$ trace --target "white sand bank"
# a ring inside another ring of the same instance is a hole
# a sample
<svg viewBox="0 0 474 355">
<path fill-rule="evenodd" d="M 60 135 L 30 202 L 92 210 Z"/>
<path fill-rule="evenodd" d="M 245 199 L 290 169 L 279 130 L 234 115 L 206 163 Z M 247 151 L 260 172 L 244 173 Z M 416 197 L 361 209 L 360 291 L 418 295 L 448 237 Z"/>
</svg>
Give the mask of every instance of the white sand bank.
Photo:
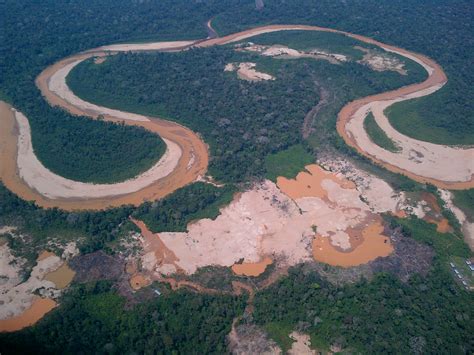
<svg viewBox="0 0 474 355">
<path fill-rule="evenodd" d="M 32 148 L 30 126 L 28 120 L 21 112 L 15 111 L 15 117 L 19 128 L 18 147 L 18 159 L 17 157 L 19 175 L 29 186 L 48 198 L 94 198 L 110 196 L 121 195 L 137 191 L 170 174 L 176 166 L 182 154 L 180 147 L 175 143 L 165 139 L 167 147 L 166 151 L 162 158 L 150 169 L 134 178 L 126 181 L 114 184 L 96 184 L 79 182 L 64 178 L 48 170 L 37 158 Z"/>
</svg>

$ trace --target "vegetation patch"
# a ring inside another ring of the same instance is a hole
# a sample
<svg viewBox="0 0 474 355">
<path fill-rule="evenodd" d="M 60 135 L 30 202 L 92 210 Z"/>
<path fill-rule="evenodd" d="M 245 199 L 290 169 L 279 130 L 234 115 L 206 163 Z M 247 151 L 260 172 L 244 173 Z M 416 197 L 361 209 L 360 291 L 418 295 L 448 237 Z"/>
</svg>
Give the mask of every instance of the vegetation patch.
<svg viewBox="0 0 474 355">
<path fill-rule="evenodd" d="M 463 117 L 461 108 L 459 108 L 456 100 L 445 105 L 440 106 L 440 102 L 453 99 L 446 92 L 447 88 L 440 89 L 440 91 L 428 96 L 403 102 L 397 103 L 389 107 L 385 112 L 392 126 L 401 133 L 408 136 L 419 140 L 448 145 L 474 145 L 474 122 L 472 114 Z"/>
<path fill-rule="evenodd" d="M 198 182 L 178 190 L 164 199 L 154 202 L 147 202 L 141 205 L 134 213 L 134 217 L 144 221 L 148 228 L 153 232 L 185 232 L 188 223 L 194 220 L 206 218 L 210 218 L 214 219 L 218 216 L 220 207 L 230 203 L 236 190 L 235 186 L 229 185 L 218 187 L 206 183 Z"/>
<path fill-rule="evenodd" d="M 463 241 L 462 236 L 449 233 L 441 233 L 436 231 L 436 225 L 424 221 L 414 217 L 409 217 L 411 218 L 399 219 L 392 218 L 390 221 L 392 228 L 401 227 L 404 234 L 405 235 L 430 246 L 435 250 L 438 258 L 445 260 L 452 256 L 469 257 L 471 253 L 468 247 Z"/>
<path fill-rule="evenodd" d="M 314 157 L 306 147 L 301 144 L 298 144 L 290 147 L 277 153 L 267 156 L 265 161 L 266 177 L 267 178 L 275 182 L 278 176 L 282 176 L 288 178 L 294 178 L 299 172 L 303 171 L 305 166 L 309 164 L 314 163 L 315 159 Z"/>
<path fill-rule="evenodd" d="M 87 118 L 78 118 L 68 119 L 63 112 L 58 112 L 57 119 L 47 132 L 43 132 L 41 127 L 32 122 L 32 135 L 35 152 L 46 167 L 55 173 L 66 178 L 77 181 L 95 183 L 116 183 L 132 178 L 149 169 L 162 157 L 166 150 L 166 146 L 163 140 L 157 135 L 142 128 L 92 120 Z"/>
<path fill-rule="evenodd" d="M 401 150 L 386 134 L 380 127 L 375 120 L 372 112 L 370 112 L 364 120 L 364 127 L 371 141 L 377 145 L 387 150 L 395 153 Z"/>
<path fill-rule="evenodd" d="M 74 287 L 63 299 L 60 307 L 51 312 L 35 326 L 15 333 L 0 333 L 0 352 L 5 353 L 103 353 L 152 353 L 158 351 L 171 354 L 186 354 L 201 353 L 206 354 L 226 352 L 226 336 L 230 332 L 232 319 L 243 312 L 245 304 L 244 297 L 218 296 L 203 295 L 184 291 L 164 293 L 160 296 L 155 295 L 146 302 L 131 309 L 124 310 L 124 299 L 116 293 L 109 282 L 94 282 Z"/>
<path fill-rule="evenodd" d="M 281 349 L 283 354 L 286 354 L 288 350 L 290 350 L 294 341 L 289 335 L 294 329 L 293 325 L 283 321 L 281 322 L 271 322 L 264 325 L 264 330 L 268 333 L 269 337 L 275 341 Z"/>
<path fill-rule="evenodd" d="M 474 189 L 469 189 L 467 190 L 460 190 L 452 191 L 454 195 L 454 204 L 462 210 L 465 214 L 467 218 L 470 222 L 474 222 Z"/>
</svg>

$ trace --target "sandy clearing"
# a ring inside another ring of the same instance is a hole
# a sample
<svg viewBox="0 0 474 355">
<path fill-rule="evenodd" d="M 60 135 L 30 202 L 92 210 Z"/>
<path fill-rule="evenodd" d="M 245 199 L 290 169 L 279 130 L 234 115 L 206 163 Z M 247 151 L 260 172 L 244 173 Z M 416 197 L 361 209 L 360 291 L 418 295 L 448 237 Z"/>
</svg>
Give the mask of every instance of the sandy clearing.
<svg viewBox="0 0 474 355">
<path fill-rule="evenodd" d="M 7 243 L 0 247 L 0 331 L 15 331 L 34 324 L 57 305 L 56 300 L 61 294 L 61 290 L 68 286 L 72 280 L 75 273 L 71 270 L 63 259 L 48 251 L 44 251 L 38 256 L 36 265 L 33 268 L 27 280 L 24 280 L 22 272 L 25 260 L 13 256 Z"/>
<path fill-rule="evenodd" d="M 243 62 L 238 64 L 230 63 L 225 65 L 224 71 L 233 71 L 237 70 L 237 74 L 240 79 L 255 82 L 265 80 L 263 81 L 270 80 L 276 80 L 272 75 L 266 73 L 260 72 L 255 69 L 256 63 L 248 62 Z"/>
<path fill-rule="evenodd" d="M 17 229 L 15 228 L 17 227 L 11 226 L 1 226 L 0 229 L 0 235 L 3 234 L 7 234 Z"/>
<path fill-rule="evenodd" d="M 286 46 L 280 45 L 274 45 L 270 46 L 266 45 L 260 45 L 254 44 L 249 42 L 247 46 L 239 46 L 239 44 L 236 45 L 236 51 L 247 51 L 260 53 L 263 56 L 273 57 L 285 59 L 298 58 L 306 58 L 319 59 L 326 60 L 333 64 L 339 64 L 348 61 L 347 56 L 341 54 L 331 53 L 321 50 L 315 48 L 311 50 L 305 51 L 301 51 L 290 48 Z"/>
<path fill-rule="evenodd" d="M 52 252 L 48 251 L 44 250 L 46 251 L 42 251 L 39 255 L 37 259 L 37 261 L 41 261 L 49 257 L 54 256 L 56 255 Z"/>
<path fill-rule="evenodd" d="M 255 70 L 256 63 L 248 62 L 242 62 L 244 63 L 240 63 L 237 72 L 239 78 L 244 80 L 251 81 L 274 80 L 276 79 L 272 75 Z"/>
<path fill-rule="evenodd" d="M 333 173 L 326 172 L 316 165 L 306 166 L 308 172 L 300 173 L 296 180 L 278 179 L 279 183 L 283 182 L 286 187 L 291 186 L 288 190 L 267 180 L 240 194 L 229 205 L 222 208 L 216 220 L 202 219 L 187 225 L 188 232 L 164 232 L 157 234 L 150 233 L 142 222 L 135 221 L 142 231 L 144 252 L 141 262 L 145 269 L 156 277 L 160 275 L 169 275 L 178 271 L 187 274 L 192 274 L 199 268 L 211 265 L 230 267 L 237 273 L 247 273 L 252 276 L 260 274 L 272 259 L 277 262 L 277 267 L 286 267 L 313 259 L 313 244 L 316 234 L 325 238 L 334 254 L 323 262 L 336 263 L 332 256 L 339 259 L 341 252 L 353 264 L 361 263 L 391 252 L 391 245 L 387 238 L 378 236 L 379 230 L 370 225 L 378 223 L 376 228 L 381 227 L 381 221 L 377 214 L 373 213 L 369 204 L 362 201 L 360 192 L 356 189 L 354 184 Z M 308 183 L 312 185 L 312 189 L 306 189 Z M 163 253 L 171 256 L 167 262 L 166 257 Z M 379 247 L 382 242 L 385 248 Z"/>
<path fill-rule="evenodd" d="M 400 62 L 397 58 L 375 52 L 373 50 L 358 46 L 353 47 L 365 53 L 362 60 L 358 61 L 359 63 L 367 65 L 376 71 L 395 71 L 403 75 L 407 75 L 407 72 L 404 68 L 404 63 Z"/>
<path fill-rule="evenodd" d="M 94 64 L 101 64 L 105 62 L 107 58 L 108 57 L 105 56 L 101 57 L 96 57 L 94 60 Z"/>
<path fill-rule="evenodd" d="M 294 340 L 290 349 L 288 352 L 289 355 L 315 355 L 316 351 L 312 349 L 311 350 L 311 345 L 310 336 L 306 334 L 295 331 L 294 331 L 288 336 L 293 340 Z"/>
<path fill-rule="evenodd" d="M 445 203 L 445 207 L 451 211 L 455 216 L 459 222 L 463 233 L 465 242 L 467 243 L 472 251 L 474 251 L 474 223 L 470 222 L 466 217 L 465 213 L 461 209 L 454 205 L 453 199 L 453 195 L 450 191 L 444 190 L 439 190 L 441 197 Z"/>
<path fill-rule="evenodd" d="M 0 309 L 0 319 L 7 319 L 18 316 L 26 310 L 30 308 L 35 298 L 35 293 L 39 292 L 42 297 L 52 298 L 56 298 L 60 292 L 52 281 L 47 280 L 45 277 L 49 273 L 58 269 L 63 265 L 63 260 L 56 255 L 52 255 L 37 261 L 37 263 L 33 268 L 27 280 L 23 281 L 21 274 L 22 270 L 23 261 L 14 257 L 11 253 L 9 246 L 5 244 L 0 247 L 0 299 L 2 306 Z"/>
<path fill-rule="evenodd" d="M 406 195 L 402 192 L 396 193 L 388 183 L 377 177 L 359 169 L 350 162 L 339 158 L 329 157 L 322 157 L 317 162 L 328 171 L 332 172 L 354 183 L 363 200 L 367 202 L 372 212 L 377 213 L 389 212 L 393 214 L 397 214 L 406 209 Z"/>
</svg>

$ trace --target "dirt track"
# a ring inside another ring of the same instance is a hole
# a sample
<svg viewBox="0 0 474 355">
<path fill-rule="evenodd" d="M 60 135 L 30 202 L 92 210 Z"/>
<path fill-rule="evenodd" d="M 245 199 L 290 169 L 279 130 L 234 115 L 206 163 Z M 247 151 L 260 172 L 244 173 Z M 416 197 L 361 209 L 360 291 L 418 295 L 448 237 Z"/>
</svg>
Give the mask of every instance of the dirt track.
<svg viewBox="0 0 474 355">
<path fill-rule="evenodd" d="M 37 85 L 48 102 L 52 105 L 61 107 L 75 115 L 83 115 L 94 118 L 105 112 L 104 118 L 109 121 L 141 126 L 179 145 L 183 153 L 175 169 L 172 173 L 135 192 L 126 194 L 95 198 L 86 195 L 82 198 L 48 198 L 21 179 L 18 172 L 16 138 L 18 128 L 7 105 L 1 104 L 0 109 L 2 130 L 0 132 L 0 151 L 2 158 L 0 169 L 1 179 L 6 186 L 21 197 L 28 200 L 35 200 L 40 205 L 46 207 L 57 207 L 69 210 L 78 209 L 98 209 L 125 204 L 137 205 L 146 200 L 158 199 L 183 186 L 190 183 L 205 173 L 208 163 L 207 147 L 197 134 L 182 126 L 172 122 L 148 117 L 143 120 L 134 119 L 134 114 L 122 113 L 131 117 L 124 120 L 123 115 L 110 115 L 110 109 L 102 108 L 103 112 L 73 104 L 51 89 L 50 80 L 53 75 L 73 62 L 95 56 L 102 56 L 130 50 L 142 51 L 157 50 L 176 51 L 183 50 L 191 46 L 202 47 L 227 44 L 264 33 L 286 30 L 303 30 L 333 32 L 348 36 L 364 42 L 376 45 L 388 51 L 395 52 L 409 58 L 415 58 L 431 68 L 428 79 L 421 83 L 411 85 L 392 91 L 356 100 L 346 105 L 338 114 L 337 130 L 347 144 L 353 147 L 361 153 L 389 170 L 407 175 L 417 181 L 428 182 L 443 188 L 454 189 L 466 189 L 474 186 L 474 176 L 465 181 L 443 181 L 426 175 L 422 176 L 412 171 L 407 170 L 403 163 L 394 163 L 375 156 L 362 149 L 353 135 L 347 131 L 347 125 L 362 106 L 379 101 L 394 100 L 404 96 L 443 85 L 448 80 L 441 67 L 429 58 L 393 46 L 389 46 L 366 37 L 331 29 L 312 26 L 290 25 L 275 25 L 260 27 L 223 37 L 194 42 L 185 42 L 111 45 L 97 48 L 64 59 L 45 69 L 36 80 Z"/>
</svg>

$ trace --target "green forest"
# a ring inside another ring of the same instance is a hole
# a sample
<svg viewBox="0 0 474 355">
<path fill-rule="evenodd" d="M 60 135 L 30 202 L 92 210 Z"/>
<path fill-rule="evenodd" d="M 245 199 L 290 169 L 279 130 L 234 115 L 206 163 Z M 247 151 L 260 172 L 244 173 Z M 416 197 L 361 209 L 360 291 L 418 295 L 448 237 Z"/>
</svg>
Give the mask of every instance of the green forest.
<svg viewBox="0 0 474 355">
<path fill-rule="evenodd" d="M 473 144 L 474 131 L 473 22 L 474 4 L 471 0 L 361 0 L 356 2 L 325 0 L 264 0 L 264 8 L 256 10 L 254 0 L 204 0 L 196 1 L 150 0 L 140 1 L 110 0 L 60 1 L 6 0 L 1 3 L 2 41 L 0 48 L 0 97 L 28 116 L 32 131 L 34 150 L 46 167 L 61 175 L 81 181 L 110 182 L 132 177 L 157 160 L 164 148 L 160 138 L 142 129 L 76 117 L 48 105 L 33 82 L 37 75 L 53 62 L 83 50 L 113 43 L 206 38 L 205 22 L 213 17 L 213 25 L 221 35 L 263 24 L 290 23 L 319 25 L 357 33 L 430 56 L 442 66 L 448 75 L 448 84 L 436 94 L 396 106 L 388 115 L 394 127 L 413 137 L 446 144 Z M 16 225 L 25 239 L 6 237 L 14 254 L 28 259 L 27 269 L 33 266 L 38 254 L 51 241 L 77 241 L 82 256 L 100 250 L 114 256 L 114 244 L 136 228 L 128 217 L 142 218 L 153 231 L 183 231 L 189 222 L 202 217 L 216 218 L 219 208 L 247 183 L 263 177 L 293 176 L 319 153 L 335 148 L 345 156 L 358 157 L 334 132 L 337 111 L 349 100 L 424 79 L 426 74 L 412 63 L 408 77 L 391 72 L 377 73 L 354 62 L 339 66 L 316 60 L 280 61 L 249 54 L 235 54 L 230 47 L 191 50 L 185 53 L 123 54 L 109 58 L 99 68 L 86 61 L 71 74 L 70 83 L 84 97 L 136 112 L 163 116 L 182 123 L 200 133 L 211 147 L 211 174 L 227 184 L 223 188 L 201 183 L 191 184 L 161 200 L 147 202 L 137 208 L 129 206 L 94 212 L 68 212 L 56 209 L 43 209 L 14 195 L 0 182 L 0 225 Z M 474 298 L 454 281 L 448 265 L 453 256 L 464 258 L 472 255 L 458 234 L 439 234 L 433 225 L 417 219 L 402 220 L 385 217 L 391 229 L 401 231 L 402 237 L 429 246 L 436 254 L 428 275 L 415 275 L 403 283 L 390 270 L 349 284 L 336 285 L 323 275 L 328 265 L 301 265 L 289 270 L 289 275 L 256 295 L 252 321 L 262 327 L 283 347 L 292 343 L 287 334 L 295 328 L 310 334 L 312 345 L 323 351 L 336 344 L 353 353 L 473 354 L 474 350 Z M 226 337 L 236 316 L 242 315 L 247 297 L 213 296 L 182 290 L 173 293 L 163 284 L 155 283 L 136 294 L 141 303 L 131 304 L 111 282 L 74 283 L 60 299 L 60 306 L 32 327 L 13 333 L 0 333 L 0 354 L 145 353 L 182 354 L 227 353 Z M 257 43 L 282 43 L 301 50 L 315 46 L 361 58 L 350 39 L 291 31 L 283 35 L 269 34 L 251 39 Z M 235 73 L 223 73 L 223 67 L 228 61 L 257 61 L 257 69 L 277 76 L 276 82 L 248 83 L 237 79 Z M 366 170 L 381 175 L 398 190 L 426 189 L 408 178 L 387 172 L 357 157 Z M 321 109 L 313 123 L 314 132 L 305 142 L 300 135 L 304 116 L 320 99 L 322 86 L 329 91 L 328 104 Z M 473 190 L 455 192 L 455 200 L 472 221 Z M 403 117 L 409 118 L 416 129 L 410 129 Z M 156 297 L 152 289 L 160 289 L 162 296 Z"/>
<path fill-rule="evenodd" d="M 226 353 L 225 337 L 230 331 L 233 318 L 242 313 L 246 299 L 227 296 L 211 296 L 192 293 L 185 291 L 170 292 L 163 289 L 160 297 L 152 296 L 142 303 L 125 309 L 125 299 L 117 294 L 108 281 L 74 286 L 63 298 L 60 308 L 42 321 L 36 326 L 16 333 L 8 334 L 0 333 L 0 351 L 4 354 L 70 354 L 87 353 L 116 354 L 132 353 L 151 354 L 221 354 Z"/>
<path fill-rule="evenodd" d="M 375 120 L 372 112 L 370 112 L 364 120 L 364 127 L 369 137 L 374 143 L 383 148 L 387 150 L 392 152 L 396 152 L 400 150 L 400 149 L 386 134 L 379 126 Z"/>
<path fill-rule="evenodd" d="M 301 131 L 306 113 L 319 102 L 320 84 L 331 91 L 345 91 L 339 97 L 341 102 L 420 81 L 425 75 L 423 69 L 415 63 L 405 62 L 410 75 L 404 76 L 394 72 L 376 72 L 366 66 L 353 62 L 338 65 L 315 59 L 287 60 L 268 58 L 251 53 L 235 52 L 232 45 L 222 48 L 194 49 L 181 53 L 162 53 L 148 54 L 128 53 L 111 56 L 98 67 L 92 59 L 78 65 L 68 76 L 68 83 L 73 91 L 84 100 L 106 106 L 133 112 L 166 117 L 179 122 L 202 134 L 211 149 L 210 174 L 221 181 L 234 182 L 244 182 L 265 175 L 265 157 L 303 142 Z M 239 79 L 235 73 L 223 71 L 226 63 L 256 61 L 258 70 L 270 73 L 278 79 L 264 82 L 249 82 Z M 309 45 L 317 46 L 328 42 L 327 34 L 319 35 L 311 41 L 307 38 L 313 34 L 287 30 L 279 43 L 298 34 L 297 40 L 305 39 Z M 326 122 L 327 131 L 319 131 L 318 139 L 325 140 L 335 135 L 335 115 Z M 268 41 L 268 34 L 251 38 L 256 43 Z M 347 42 L 345 37 L 338 35 L 329 35 L 340 37 L 341 47 Z"/>
<path fill-rule="evenodd" d="M 377 0 L 366 0 L 354 2 L 294 0 L 290 2 L 283 0 L 267 0 L 263 9 L 256 11 L 253 2 L 243 3 L 237 9 L 219 14 L 214 18 L 213 25 L 219 34 L 229 34 L 255 25 L 272 24 L 306 24 L 333 28 L 372 37 L 386 43 L 391 44 L 430 56 L 442 66 L 448 77 L 448 84 L 436 93 L 412 102 L 400 103 L 395 113 L 389 117 L 392 124 L 404 134 L 419 139 L 444 144 L 474 144 L 474 139 L 474 72 L 470 61 L 474 54 L 474 42 L 472 41 L 474 4 L 469 0 L 424 1 L 408 0 L 381 1 Z M 412 124 L 416 126 L 414 130 Z"/>
<path fill-rule="evenodd" d="M 424 353 L 455 354 L 470 353 L 474 346 L 472 335 L 474 330 L 474 297 L 460 288 L 454 281 L 447 262 L 454 256 L 466 257 L 471 253 L 460 237 L 450 234 L 437 233 L 434 226 L 417 219 L 402 220 L 390 218 L 391 228 L 401 229 L 404 238 L 410 238 L 432 247 L 436 253 L 432 269 L 426 277 L 416 275 L 407 282 L 403 282 L 389 273 L 378 274 L 374 279 L 361 281 L 341 287 L 336 287 L 327 280 L 303 265 L 292 269 L 288 277 L 256 295 L 254 319 L 267 329 L 299 329 L 310 334 L 312 345 L 319 349 L 328 350 L 330 345 L 336 344 L 352 353 Z"/>
</svg>

